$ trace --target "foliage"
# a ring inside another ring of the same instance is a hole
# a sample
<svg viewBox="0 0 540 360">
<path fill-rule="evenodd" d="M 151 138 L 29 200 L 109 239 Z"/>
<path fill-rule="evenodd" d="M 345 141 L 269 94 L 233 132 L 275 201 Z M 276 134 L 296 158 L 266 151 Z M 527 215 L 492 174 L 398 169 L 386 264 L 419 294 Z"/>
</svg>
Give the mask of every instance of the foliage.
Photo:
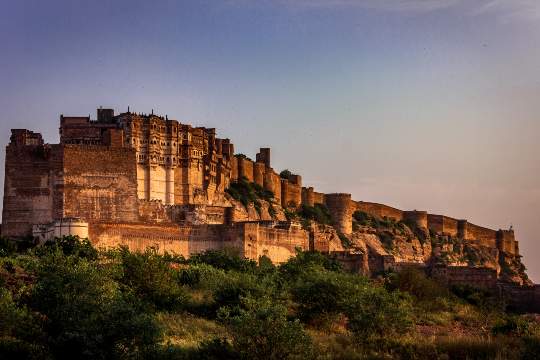
<svg viewBox="0 0 540 360">
<path fill-rule="evenodd" d="M 508 314 L 494 295 L 486 291 L 467 287 L 455 287 L 450 290 L 427 277 L 422 271 L 407 269 L 372 280 L 344 271 L 336 259 L 320 253 L 298 251 L 297 256 L 278 266 L 263 256 L 256 262 L 241 258 L 233 250 L 210 251 L 193 256 L 188 260 L 169 254 L 161 255 L 154 248 L 138 254 L 123 248 L 99 252 L 87 241 L 75 238 L 64 238 L 32 250 L 8 248 L 0 260 L 0 358 L 43 359 L 77 358 L 108 359 L 144 358 L 153 359 L 357 359 L 445 359 L 538 358 L 540 354 L 540 326 L 536 317 Z M 390 226 L 392 221 L 383 220 L 384 226 Z"/>
<path fill-rule="evenodd" d="M 48 335 L 47 343 L 56 358 L 103 358 L 126 357 L 144 353 L 151 350 L 159 340 L 159 329 L 151 316 L 146 314 L 137 297 L 131 292 L 122 292 L 119 284 L 114 281 L 108 270 L 94 264 L 86 258 L 67 256 L 58 251 L 44 256 L 37 271 L 37 279 L 29 300 L 30 305 L 46 317 L 45 329 Z"/>
<path fill-rule="evenodd" d="M 44 255 L 53 253 L 58 250 L 62 252 L 65 255 L 71 255 L 79 257 L 93 260 L 97 259 L 98 255 L 98 251 L 92 246 L 88 239 L 81 239 L 77 236 L 65 236 L 61 238 L 56 238 L 53 240 L 46 242 L 43 247 L 37 248 L 34 250 L 39 254 Z"/>
<path fill-rule="evenodd" d="M 247 297 L 243 299 L 243 308 L 236 314 L 228 308 L 223 308 L 219 315 L 222 321 L 227 324 L 231 332 L 233 349 L 237 352 L 240 359 L 309 359 L 313 357 L 313 349 L 310 337 L 305 333 L 301 324 L 298 320 L 291 321 L 287 320 L 287 309 L 284 305 L 274 302 L 272 298 L 264 297 L 259 298 Z"/>
<path fill-rule="evenodd" d="M 181 310 L 188 300 L 188 296 L 177 280 L 178 276 L 167 260 L 162 256 L 157 253 L 156 249 L 150 248 L 142 253 L 132 253 L 127 248 L 123 247 L 115 251 L 108 254 L 119 263 L 121 268 L 117 275 L 117 281 L 132 290 L 136 296 L 157 309 L 170 310 Z"/>
<path fill-rule="evenodd" d="M 298 314 L 301 319 L 307 322 L 326 321 L 331 321 L 346 310 L 349 304 L 348 303 L 361 289 L 367 285 L 367 279 L 359 276 L 347 274 L 342 272 L 333 272 L 317 269 L 313 271 L 302 273 L 291 288 L 291 292 L 293 299 L 298 305 Z"/>
<path fill-rule="evenodd" d="M 317 222 L 321 224 L 332 225 L 332 219 L 329 211 L 327 207 L 323 204 L 318 203 L 313 206 L 305 205 L 307 204 L 302 204 L 300 208 L 297 212 L 298 216 L 304 219 L 308 220 L 312 220 Z"/>
<path fill-rule="evenodd" d="M 274 194 L 270 191 L 265 189 L 258 184 L 248 181 L 244 176 L 236 182 L 230 184 L 229 188 L 226 189 L 226 192 L 236 200 L 240 202 L 247 208 L 251 203 L 260 214 L 262 205 L 260 201 L 264 200 L 272 204 L 274 198 Z"/>
<path fill-rule="evenodd" d="M 189 264 L 207 264 L 213 266 L 214 268 L 226 270 L 234 270 L 242 272 L 250 272 L 254 271 L 257 265 L 255 261 L 239 257 L 235 251 L 227 249 L 225 250 L 209 250 L 192 256 L 189 260 Z"/>
<path fill-rule="evenodd" d="M 297 249 L 296 256 L 280 266 L 279 271 L 285 280 L 292 280 L 304 273 L 308 273 L 317 269 L 324 269 L 330 271 L 334 271 L 338 272 L 342 271 L 341 264 L 335 260 L 324 255 L 318 252 L 302 251 Z"/>
<path fill-rule="evenodd" d="M 290 170 L 286 169 L 285 169 L 280 172 L 280 178 L 290 180 L 294 175 Z"/>
<path fill-rule="evenodd" d="M 349 320 L 348 326 L 360 343 L 376 337 L 390 337 L 404 334 L 410 330 L 413 324 L 412 320 L 412 301 L 408 295 L 399 291 L 389 292 L 382 287 L 374 286 L 366 287 L 362 291 L 357 293 L 355 297 L 351 298 L 346 310 L 346 314 Z"/>
<path fill-rule="evenodd" d="M 438 283 L 434 280 L 427 277 L 423 271 L 413 268 L 408 268 L 396 273 L 390 273 L 386 279 L 386 288 L 392 291 L 397 290 L 409 293 L 418 300 L 428 302 L 433 302 L 440 298 L 448 297 L 450 294 L 449 290 Z"/>
</svg>

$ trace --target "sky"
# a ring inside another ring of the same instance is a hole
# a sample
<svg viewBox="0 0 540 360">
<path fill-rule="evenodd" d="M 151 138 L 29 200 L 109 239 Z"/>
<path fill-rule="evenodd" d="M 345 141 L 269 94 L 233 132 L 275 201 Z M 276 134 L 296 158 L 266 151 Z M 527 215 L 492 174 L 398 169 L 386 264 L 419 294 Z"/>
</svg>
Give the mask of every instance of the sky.
<svg viewBox="0 0 540 360">
<path fill-rule="evenodd" d="M 323 192 L 351 192 L 355 200 L 380 202 L 406 210 L 416 209 L 451 216 L 496 229 L 514 227 L 530 277 L 540 283 L 540 160 L 540 2 L 536 0 L 174 0 L 47 0 L 0 0 L 0 142 L 2 149 L 0 159 L 3 163 L 11 128 L 26 128 L 41 132 L 48 143 L 58 143 L 59 115 L 93 115 L 99 106 L 139 112 L 165 114 L 184 123 L 217 128 L 218 136 L 232 138 L 236 150 L 253 158 L 259 147 L 271 147 L 273 167 L 278 171 L 287 168 L 302 175 L 304 184 Z M 0 169 L 0 190 L 4 174 Z"/>
</svg>

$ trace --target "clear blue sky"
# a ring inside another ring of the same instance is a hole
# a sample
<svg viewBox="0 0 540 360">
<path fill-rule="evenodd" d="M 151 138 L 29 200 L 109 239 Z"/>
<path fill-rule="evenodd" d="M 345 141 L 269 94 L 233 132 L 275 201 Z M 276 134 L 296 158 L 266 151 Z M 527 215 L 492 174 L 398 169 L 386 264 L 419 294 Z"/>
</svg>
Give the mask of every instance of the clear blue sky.
<svg viewBox="0 0 540 360">
<path fill-rule="evenodd" d="M 1 144 L 8 143 L 10 128 L 28 128 L 42 132 L 49 143 L 58 142 L 58 114 L 93 115 L 98 105 L 144 112 L 154 111 L 191 124 L 217 127 L 219 135 L 233 139 L 237 151 L 253 156 L 259 146 L 272 146 L 274 168 L 288 168 L 303 175 L 304 183 L 326 192 L 351 192 L 356 200 L 377 201 L 403 208 L 442 213 L 494 228 L 515 227 L 530 275 L 540 282 L 539 242 L 540 174 L 540 2 L 536 0 L 269 0 L 190 1 L 0 0 L 0 68 Z"/>
</svg>

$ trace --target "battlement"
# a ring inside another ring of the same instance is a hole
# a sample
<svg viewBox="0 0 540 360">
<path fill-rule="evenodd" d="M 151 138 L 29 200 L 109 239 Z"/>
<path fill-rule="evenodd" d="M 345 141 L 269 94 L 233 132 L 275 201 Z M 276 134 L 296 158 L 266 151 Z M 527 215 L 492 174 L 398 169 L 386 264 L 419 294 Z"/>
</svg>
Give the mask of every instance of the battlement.
<svg viewBox="0 0 540 360">
<path fill-rule="evenodd" d="M 36 146 L 43 145 L 44 143 L 41 133 L 37 133 L 24 129 L 11 129 L 10 145 L 19 146 Z"/>
</svg>

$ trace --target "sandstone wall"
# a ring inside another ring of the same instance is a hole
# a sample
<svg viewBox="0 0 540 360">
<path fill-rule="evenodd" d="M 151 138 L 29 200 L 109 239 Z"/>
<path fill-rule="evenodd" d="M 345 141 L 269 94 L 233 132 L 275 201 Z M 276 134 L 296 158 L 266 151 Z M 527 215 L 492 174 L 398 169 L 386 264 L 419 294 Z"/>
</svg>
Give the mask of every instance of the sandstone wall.
<svg viewBox="0 0 540 360">
<path fill-rule="evenodd" d="M 264 184 L 264 175 L 266 171 L 265 165 L 264 163 L 256 162 L 253 166 L 253 182 L 261 186 L 265 185 Z"/>
<path fill-rule="evenodd" d="M 307 232 L 299 227 L 278 228 L 254 223 L 235 224 L 231 226 L 219 225 L 180 226 L 176 225 L 136 223 L 101 223 L 91 223 L 89 227 L 89 236 L 93 244 L 99 248 L 113 248 L 121 245 L 126 246 L 132 251 L 143 251 L 149 247 L 154 247 L 161 253 L 168 252 L 188 257 L 194 254 L 210 250 L 218 250 L 228 248 L 237 249 L 241 256 L 255 260 L 264 255 L 270 258 L 274 263 L 286 262 L 290 257 L 295 255 L 295 249 L 309 250 L 309 236 Z"/>
<path fill-rule="evenodd" d="M 295 256 L 297 248 L 305 251 L 309 249 L 309 236 L 308 232 L 298 227 L 279 228 L 263 226 L 258 223 L 246 223 L 244 226 L 244 256 L 250 259 L 257 260 L 263 255 L 268 257 L 275 263 L 281 263 L 285 262 L 291 257 Z"/>
<path fill-rule="evenodd" d="M 352 217 L 354 210 L 354 205 L 351 199 L 351 194 L 326 194 L 325 199 L 327 208 L 328 208 L 335 226 L 338 231 L 344 234 L 352 234 Z"/>
<path fill-rule="evenodd" d="M 138 212 L 137 189 L 135 154 L 134 150 L 125 148 L 111 148 L 100 146 L 87 146 L 65 145 L 63 149 L 64 155 L 63 182 L 64 200 L 63 217 L 79 217 L 89 222 L 94 221 L 107 221 L 130 222 L 138 221 Z"/>
<path fill-rule="evenodd" d="M 286 179 L 281 179 L 281 203 L 283 208 L 292 207 L 296 207 L 302 204 L 302 190 L 301 185 L 292 182 Z"/>
<path fill-rule="evenodd" d="M 424 229 L 428 229 L 428 215 L 426 211 L 418 211 L 414 210 L 416 211 L 407 211 L 403 212 L 403 220 L 414 222 L 418 227 Z"/>
<path fill-rule="evenodd" d="M 32 225 L 49 223 L 58 218 L 62 218 L 62 183 L 61 179 L 63 159 L 61 146 L 28 145 L 12 143 L 6 149 L 2 236 L 18 237 L 32 235 Z"/>
<path fill-rule="evenodd" d="M 244 158 L 238 157 L 237 156 L 238 168 L 238 178 L 246 177 L 244 178 L 246 178 L 248 182 L 254 182 L 254 172 L 253 174 L 254 167 L 254 163 L 250 160 Z"/>
<path fill-rule="evenodd" d="M 429 229 L 438 234 L 443 234 L 451 236 L 458 236 L 458 220 L 446 216 L 440 215 L 428 214 L 428 223 Z"/>
<path fill-rule="evenodd" d="M 403 211 L 386 205 L 375 203 L 359 201 L 358 202 L 354 202 L 355 210 L 362 211 L 370 215 L 381 218 L 387 217 L 395 220 L 399 221 L 403 220 L 404 214 L 403 216 Z"/>
<path fill-rule="evenodd" d="M 470 238 L 475 240 L 482 245 L 496 248 L 497 231 L 469 223 L 468 222 L 467 231 L 468 235 Z"/>
<path fill-rule="evenodd" d="M 450 286 L 455 285 L 469 285 L 482 288 L 491 289 L 495 289 L 497 282 L 497 271 L 493 269 L 483 268 L 475 268 L 463 266 L 440 266 L 432 268 L 431 275 L 443 283 Z"/>
</svg>

